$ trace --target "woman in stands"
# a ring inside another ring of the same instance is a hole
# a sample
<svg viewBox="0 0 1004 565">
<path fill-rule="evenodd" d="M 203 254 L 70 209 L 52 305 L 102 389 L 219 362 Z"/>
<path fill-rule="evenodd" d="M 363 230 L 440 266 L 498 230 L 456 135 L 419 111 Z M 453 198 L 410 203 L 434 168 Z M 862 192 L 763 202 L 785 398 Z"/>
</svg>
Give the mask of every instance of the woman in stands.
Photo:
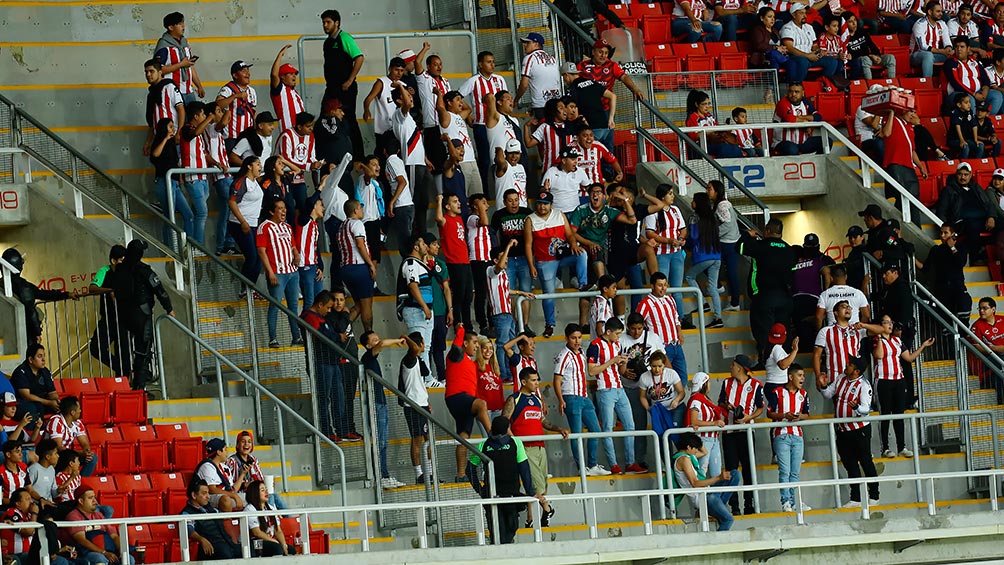
<svg viewBox="0 0 1004 565">
<path fill-rule="evenodd" d="M 754 69 L 762 68 L 782 69 L 788 61 L 787 48 L 781 44 L 780 36 L 774 29 L 776 19 L 774 10 L 769 7 L 763 7 L 758 11 L 759 23 L 753 27 L 750 33 L 750 43 L 749 66 Z"/>
<path fill-rule="evenodd" d="M 503 381 L 497 358 L 495 354 L 495 347 L 487 336 L 479 336 L 475 360 L 477 368 L 477 398 L 482 399 L 486 402 L 490 419 L 500 415 L 505 402 L 505 396 Z"/>
<path fill-rule="evenodd" d="M 248 526 L 252 540 L 262 540 L 262 550 L 253 550 L 256 556 L 270 557 L 284 555 L 295 555 L 295 547 L 285 544 L 285 536 L 280 524 L 279 516 L 253 516 L 248 519 Z M 277 510 L 265 500 L 269 497 L 264 481 L 255 480 L 248 485 L 246 499 L 248 504 L 246 510 L 250 512 Z"/>
<path fill-rule="evenodd" d="M 740 299 L 741 289 L 738 269 L 739 259 L 737 247 L 740 236 L 738 224 L 737 212 L 727 198 L 723 183 L 717 180 L 708 181 L 706 191 L 712 203 L 718 221 L 721 258 L 725 265 L 728 275 L 728 288 L 730 295 L 730 304 L 723 310 L 728 311 L 738 311 L 740 307 Z M 717 285 L 717 281 L 713 283 Z"/>
<path fill-rule="evenodd" d="M 244 160 L 231 187 L 231 195 L 228 204 L 231 214 L 228 226 L 228 230 L 241 250 L 245 260 L 242 269 L 242 275 L 255 284 L 260 273 L 261 265 L 256 248 L 255 234 L 262 208 L 264 193 L 257 180 L 263 171 L 260 159 L 255 156 L 250 156 Z"/>
<path fill-rule="evenodd" d="M 693 90 L 688 94 L 687 105 L 688 117 L 686 121 L 686 127 L 706 127 L 719 125 L 712 111 L 712 105 L 710 97 L 705 91 Z M 706 133 L 706 152 L 717 158 L 738 158 L 743 156 L 734 132 L 725 131 L 712 131 Z M 688 134 L 694 141 L 700 143 L 701 134 L 697 130 Z"/>
<path fill-rule="evenodd" d="M 260 183 L 263 193 L 263 202 L 262 211 L 259 217 L 259 223 L 267 218 L 266 210 L 270 209 L 273 201 L 282 200 L 286 205 L 288 211 L 287 224 L 293 225 L 292 212 L 295 208 L 295 201 L 292 194 L 284 180 L 284 167 L 278 155 L 271 155 L 264 163 L 262 178 Z"/>
<path fill-rule="evenodd" d="M 235 447 L 235 453 L 231 454 L 224 464 L 229 478 L 234 483 L 241 473 L 246 466 L 249 481 L 237 491 L 243 494 L 247 492 L 251 481 L 265 481 L 265 477 L 257 459 L 252 454 L 254 450 L 254 439 L 252 433 L 246 429 L 238 434 Z M 280 510 L 285 510 L 286 506 L 277 493 L 273 493 L 268 496 L 267 500 L 271 505 Z"/>
<path fill-rule="evenodd" d="M 707 292 L 711 298 L 713 317 L 707 324 L 706 328 L 719 328 L 725 326 L 721 317 L 721 305 L 718 290 L 718 280 L 721 264 L 721 248 L 719 227 L 712 201 L 706 192 L 696 192 L 693 197 L 692 204 L 695 215 L 691 218 L 687 235 L 687 242 L 692 254 L 692 265 L 686 275 L 688 285 L 699 289 L 698 276 L 703 273 L 707 279 Z"/>
<path fill-rule="evenodd" d="M 154 192 L 160 202 L 162 213 L 166 216 L 169 212 L 166 175 L 170 169 L 180 167 L 178 147 L 175 140 L 177 132 L 174 122 L 169 118 L 163 118 L 156 124 L 154 137 L 149 158 L 155 169 Z M 176 179 L 172 179 L 171 186 L 175 211 L 182 216 L 185 233 L 194 233 L 194 215 Z M 165 226 L 163 234 L 165 243 L 171 243 L 173 235 L 171 229 Z"/>
</svg>

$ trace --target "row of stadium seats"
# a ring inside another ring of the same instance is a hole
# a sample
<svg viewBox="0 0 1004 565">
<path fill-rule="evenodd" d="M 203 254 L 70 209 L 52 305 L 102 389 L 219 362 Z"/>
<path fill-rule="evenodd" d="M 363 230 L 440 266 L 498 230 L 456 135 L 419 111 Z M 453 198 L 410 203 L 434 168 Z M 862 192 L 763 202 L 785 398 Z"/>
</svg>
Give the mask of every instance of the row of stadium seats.
<svg viewBox="0 0 1004 565">
<path fill-rule="evenodd" d="M 82 420 L 85 425 L 104 425 L 130 423 L 143 424 L 147 423 L 147 396 L 145 392 L 131 390 L 128 379 L 123 377 L 107 378 L 54 379 L 56 390 L 60 397 L 75 396 L 81 401 Z"/>
<path fill-rule="evenodd" d="M 204 457 L 203 439 L 199 437 L 191 437 L 186 424 L 149 425 L 124 424 L 113 427 L 87 427 L 87 433 L 93 451 L 99 455 L 99 466 L 96 473 L 103 474 L 172 471 L 191 472 Z"/>
</svg>

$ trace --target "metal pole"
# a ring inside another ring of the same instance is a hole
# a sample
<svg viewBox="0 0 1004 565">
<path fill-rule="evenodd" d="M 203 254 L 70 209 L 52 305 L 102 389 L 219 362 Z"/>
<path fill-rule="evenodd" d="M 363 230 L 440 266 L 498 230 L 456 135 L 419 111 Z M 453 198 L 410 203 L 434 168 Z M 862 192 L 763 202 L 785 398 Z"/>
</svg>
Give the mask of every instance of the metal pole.
<svg viewBox="0 0 1004 565">
<path fill-rule="evenodd" d="M 654 437 L 653 446 L 656 458 L 656 475 L 659 494 L 657 498 L 660 512 L 660 519 L 666 520 L 666 512 L 664 502 L 664 498 L 662 494 L 664 481 L 662 460 L 663 456 L 658 436 L 653 430 L 645 430 L 647 436 Z M 651 512 L 650 503 L 650 499 L 646 496 L 645 505 L 648 510 L 649 516 Z"/>
<path fill-rule="evenodd" d="M 253 286 L 246 288 L 246 301 L 248 313 L 248 325 L 252 364 L 250 372 L 256 383 L 260 381 L 256 326 L 255 321 L 255 312 L 254 297 L 255 289 Z M 251 387 L 255 390 L 248 390 L 249 385 L 245 383 L 246 392 L 252 393 L 254 400 L 254 408 L 257 426 L 257 435 L 263 436 L 263 426 L 261 404 L 261 397 L 260 393 L 256 387 Z"/>
<path fill-rule="evenodd" d="M 911 439 L 913 450 L 913 462 L 914 474 L 921 474 L 920 463 L 920 457 L 918 437 L 918 418 L 910 418 L 911 432 Z M 922 502 L 922 483 L 918 480 L 916 483 L 916 493 L 918 498 L 918 502 Z"/>
<path fill-rule="evenodd" d="M 830 425 L 827 426 L 831 460 L 831 465 L 833 477 L 835 479 L 839 479 L 839 473 L 837 463 L 838 457 L 836 445 L 834 427 Z M 834 501 L 835 507 L 840 507 L 840 488 L 838 484 L 833 486 Z"/>
<path fill-rule="evenodd" d="M 376 435 L 373 431 L 372 424 L 375 419 L 375 407 L 371 406 L 370 391 L 368 384 L 369 377 L 365 374 L 364 368 L 360 365 L 356 369 L 359 373 L 359 377 L 362 381 L 362 386 L 358 388 L 360 395 L 360 405 L 366 407 L 366 414 L 361 414 L 362 433 L 364 446 L 369 448 L 369 457 L 364 457 L 367 478 L 377 483 L 381 477 L 378 463 L 372 458 L 379 455 L 379 448 L 376 444 Z M 375 488 L 379 490 L 382 486 L 377 484 Z M 349 405 L 348 398 L 346 404 Z"/>
<path fill-rule="evenodd" d="M 430 417 L 427 421 L 429 433 L 429 453 L 432 477 L 426 477 L 427 482 L 431 482 L 432 488 L 433 499 L 436 503 L 440 501 L 440 490 L 439 483 L 440 477 L 437 458 L 437 445 L 435 427 L 435 423 Z M 441 508 L 437 505 L 435 508 L 437 536 L 438 547 L 445 547 L 445 540 L 443 530 Z M 483 526 L 480 531 L 483 538 Z"/>
<path fill-rule="evenodd" d="M 227 421 L 227 412 L 225 404 L 225 394 L 223 382 L 222 368 L 220 363 L 219 358 L 214 358 L 217 381 L 217 385 L 219 400 L 219 404 L 221 420 L 221 424 L 224 440 L 225 442 L 228 441 L 229 433 Z M 162 366 L 162 361 L 159 365 Z"/>
<path fill-rule="evenodd" d="M 318 379 L 323 378 L 320 374 L 320 367 L 317 366 L 314 350 L 314 340 L 312 336 L 304 335 L 305 345 L 306 361 L 305 363 L 307 375 L 315 379 L 310 383 L 317 382 Z M 313 419 L 316 424 L 320 425 L 321 421 L 320 414 L 320 401 L 325 403 L 324 409 L 330 414 L 331 402 L 330 398 L 319 399 L 319 387 L 312 387 L 310 399 L 313 415 Z M 314 442 L 315 460 L 320 462 L 322 457 L 321 446 L 321 441 Z M 326 476 L 322 465 L 317 465 L 315 471 L 315 475 L 319 481 L 324 481 Z"/>
<path fill-rule="evenodd" d="M 88 350 L 87 372 L 89 375 L 94 376 L 94 372 L 93 363 L 94 359 L 92 355 L 90 355 Z M 100 313 L 102 302 L 101 297 L 98 295 L 97 310 L 95 316 L 97 321 L 100 317 Z M 89 330 L 89 318 L 87 314 L 87 307 L 84 310 L 84 324 Z M 101 376 L 102 371 L 101 371 L 99 363 L 99 371 L 97 376 Z M 99 322 L 96 321 L 95 330 L 98 329 Z M 89 340 L 88 345 L 89 347 Z"/>
<path fill-rule="evenodd" d="M 748 454 L 751 468 L 750 473 L 752 481 L 751 484 L 755 487 L 758 483 L 755 461 L 754 442 L 753 428 L 748 426 L 746 430 Z M 754 489 L 753 493 L 754 507 L 756 513 L 761 513 L 760 507 L 759 491 Z M 703 310 L 699 306 L 698 310 Z"/>
<path fill-rule="evenodd" d="M 280 468 L 283 491 L 288 493 L 288 472 L 285 463 L 287 461 L 283 417 L 278 405 L 277 404 L 274 408 L 277 419 L 277 423 L 279 436 Z M 346 504 L 347 501 L 342 500 L 342 504 Z"/>
</svg>

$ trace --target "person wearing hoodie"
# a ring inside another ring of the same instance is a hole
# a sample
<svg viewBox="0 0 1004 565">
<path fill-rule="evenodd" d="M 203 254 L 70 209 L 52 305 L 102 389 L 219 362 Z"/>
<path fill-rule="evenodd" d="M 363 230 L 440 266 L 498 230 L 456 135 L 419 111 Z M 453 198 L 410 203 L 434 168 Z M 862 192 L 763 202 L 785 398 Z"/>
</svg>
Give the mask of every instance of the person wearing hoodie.
<svg viewBox="0 0 1004 565">
<path fill-rule="evenodd" d="M 205 91 L 195 66 L 198 56 L 193 55 L 187 38 L 185 34 L 185 19 L 183 14 L 179 12 L 172 12 L 163 17 L 163 25 L 166 31 L 158 41 L 154 49 L 154 58 L 161 62 L 163 77 L 174 81 L 186 105 L 200 98 L 205 98 Z"/>
<path fill-rule="evenodd" d="M 27 339 L 27 344 L 40 343 L 42 331 L 41 320 L 35 307 L 36 300 L 47 301 L 65 300 L 72 298 L 76 301 L 77 297 L 76 291 L 72 294 L 62 290 L 41 289 L 34 284 L 24 279 L 22 275 L 24 268 L 24 259 L 21 253 L 15 248 L 8 248 L 2 254 L 2 259 L 18 271 L 11 276 L 13 295 L 24 307 Z"/>
<path fill-rule="evenodd" d="M 131 292 L 121 293 L 129 297 L 126 303 L 121 305 L 120 312 L 133 339 L 133 372 L 131 386 L 133 390 L 143 390 L 153 376 L 150 364 L 152 354 L 151 350 L 153 343 L 153 321 L 154 299 L 158 300 L 166 312 L 173 317 L 175 315 L 170 297 L 158 276 L 149 265 L 142 261 L 143 254 L 148 245 L 144 240 L 134 239 L 127 245 L 123 272 L 123 284 L 131 288 Z M 121 294 L 116 290 L 116 297 Z"/>
</svg>

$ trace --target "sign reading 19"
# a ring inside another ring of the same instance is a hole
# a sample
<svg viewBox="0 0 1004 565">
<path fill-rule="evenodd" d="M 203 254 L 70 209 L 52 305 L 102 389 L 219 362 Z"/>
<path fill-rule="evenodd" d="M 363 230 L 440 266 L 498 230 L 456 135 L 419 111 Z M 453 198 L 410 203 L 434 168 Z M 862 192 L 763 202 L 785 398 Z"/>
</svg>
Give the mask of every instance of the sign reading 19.
<svg viewBox="0 0 1004 565">
<path fill-rule="evenodd" d="M 760 164 L 749 164 L 747 165 L 723 165 L 723 168 L 731 174 L 748 189 L 761 189 L 766 187 L 765 179 L 766 175 L 764 166 Z M 805 162 L 790 162 L 781 164 L 783 175 L 783 180 L 788 181 L 811 180 L 817 178 L 816 164 L 810 160 Z"/>
</svg>

